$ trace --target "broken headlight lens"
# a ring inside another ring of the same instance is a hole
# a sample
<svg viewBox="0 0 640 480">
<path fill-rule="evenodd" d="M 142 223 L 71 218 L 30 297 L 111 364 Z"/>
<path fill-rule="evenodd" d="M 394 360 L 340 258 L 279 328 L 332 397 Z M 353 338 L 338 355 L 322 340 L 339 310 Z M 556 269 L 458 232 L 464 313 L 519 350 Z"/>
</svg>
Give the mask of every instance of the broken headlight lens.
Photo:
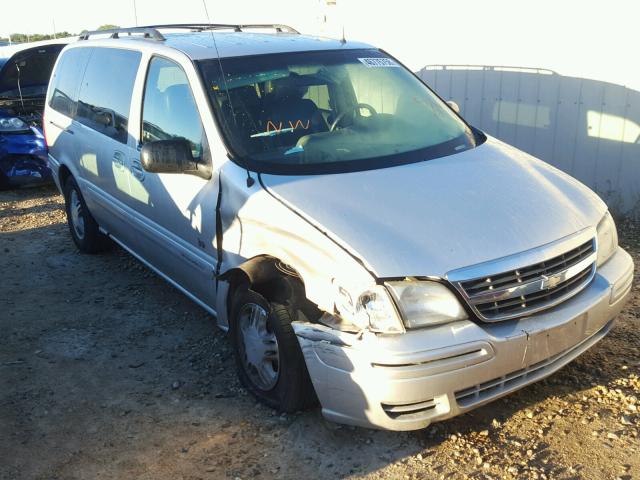
<svg viewBox="0 0 640 480">
<path fill-rule="evenodd" d="M 452 291 L 441 283 L 430 281 L 423 281 L 407 280 L 386 282 L 387 286 L 396 300 L 403 319 L 407 328 L 419 328 L 447 323 L 468 318 L 464 309 Z"/>
<path fill-rule="evenodd" d="M 0 118 L 0 132 L 6 133 L 9 132 L 17 132 L 22 131 L 29 130 L 29 126 L 23 121 L 19 118 L 15 117 L 11 117 L 7 118 Z"/>
<path fill-rule="evenodd" d="M 599 266 L 606 262 L 614 253 L 618 246 L 618 237 L 616 227 L 613 218 L 608 211 L 597 226 L 597 266 Z"/>
<path fill-rule="evenodd" d="M 381 285 L 376 287 L 360 295 L 356 307 L 356 317 L 361 317 L 362 321 L 367 320 L 371 330 L 386 333 L 400 333 L 404 330 L 398 318 L 398 314 L 388 293 Z"/>
<path fill-rule="evenodd" d="M 338 298 L 336 302 L 336 307 L 340 315 L 345 319 L 361 329 L 367 328 L 373 331 L 383 333 L 402 333 L 404 330 L 397 311 L 392 300 L 387 291 L 383 286 L 378 285 L 358 295 L 354 306 L 354 301 L 348 291 L 341 287 L 337 287 Z"/>
</svg>

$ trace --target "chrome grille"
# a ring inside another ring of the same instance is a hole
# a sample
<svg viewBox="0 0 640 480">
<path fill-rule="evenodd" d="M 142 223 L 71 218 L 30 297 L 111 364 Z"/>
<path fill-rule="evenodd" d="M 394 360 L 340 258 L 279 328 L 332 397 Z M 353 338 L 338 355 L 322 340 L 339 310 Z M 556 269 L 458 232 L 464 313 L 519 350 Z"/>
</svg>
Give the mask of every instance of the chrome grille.
<svg viewBox="0 0 640 480">
<path fill-rule="evenodd" d="M 490 276 L 461 281 L 456 284 L 474 311 L 481 319 L 489 321 L 498 321 L 534 313 L 562 302 L 578 292 L 590 282 L 595 272 L 595 262 L 596 256 L 595 241 L 592 239 L 562 254 L 541 262 Z"/>
</svg>

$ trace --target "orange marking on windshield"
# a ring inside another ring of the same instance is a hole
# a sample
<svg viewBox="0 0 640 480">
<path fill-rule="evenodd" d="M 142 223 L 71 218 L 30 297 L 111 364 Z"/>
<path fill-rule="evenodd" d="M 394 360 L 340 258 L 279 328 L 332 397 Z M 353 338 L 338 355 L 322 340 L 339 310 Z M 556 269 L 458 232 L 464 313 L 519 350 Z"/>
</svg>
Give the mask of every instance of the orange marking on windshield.
<svg viewBox="0 0 640 480">
<path fill-rule="evenodd" d="M 273 122 L 270 120 L 268 120 L 267 125 L 267 132 L 275 131 L 278 132 L 282 130 L 282 122 L 281 122 L 277 125 Z"/>
<path fill-rule="evenodd" d="M 306 120 L 306 124 L 299 119 L 294 122 L 288 120 L 289 127 L 294 130 L 299 127 L 306 130 L 310 128 L 310 120 Z M 283 127 L 283 122 L 276 123 L 270 120 L 267 121 L 266 130 L 268 133 L 273 131 L 280 132 Z"/>
<path fill-rule="evenodd" d="M 296 129 L 299 126 L 305 130 L 309 128 L 310 124 L 310 120 L 307 120 L 306 124 L 305 126 L 301 120 L 296 120 L 295 124 L 290 121 L 289 120 L 289 124 L 292 129 Z"/>
</svg>

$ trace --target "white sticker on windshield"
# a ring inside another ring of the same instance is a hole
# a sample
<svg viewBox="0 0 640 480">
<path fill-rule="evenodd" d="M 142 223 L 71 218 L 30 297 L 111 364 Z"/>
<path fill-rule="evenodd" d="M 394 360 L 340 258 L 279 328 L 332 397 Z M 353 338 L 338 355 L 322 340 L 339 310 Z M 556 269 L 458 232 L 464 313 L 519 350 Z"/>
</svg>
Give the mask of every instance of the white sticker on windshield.
<svg viewBox="0 0 640 480">
<path fill-rule="evenodd" d="M 393 60 L 389 58 L 379 57 L 372 58 L 358 58 L 359 61 L 369 68 L 380 68 L 399 67 L 399 65 Z"/>
</svg>

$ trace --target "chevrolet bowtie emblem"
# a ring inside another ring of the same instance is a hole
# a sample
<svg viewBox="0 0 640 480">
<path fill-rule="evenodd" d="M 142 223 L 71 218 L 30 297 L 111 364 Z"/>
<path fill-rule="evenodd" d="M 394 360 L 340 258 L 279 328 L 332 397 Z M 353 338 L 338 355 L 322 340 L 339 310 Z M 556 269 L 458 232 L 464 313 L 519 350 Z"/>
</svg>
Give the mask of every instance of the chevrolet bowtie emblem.
<svg viewBox="0 0 640 480">
<path fill-rule="evenodd" d="M 542 290 L 551 289 L 558 285 L 562 280 L 562 279 L 561 275 L 550 276 L 542 275 L 541 276 L 541 285 L 540 289 Z"/>
</svg>

